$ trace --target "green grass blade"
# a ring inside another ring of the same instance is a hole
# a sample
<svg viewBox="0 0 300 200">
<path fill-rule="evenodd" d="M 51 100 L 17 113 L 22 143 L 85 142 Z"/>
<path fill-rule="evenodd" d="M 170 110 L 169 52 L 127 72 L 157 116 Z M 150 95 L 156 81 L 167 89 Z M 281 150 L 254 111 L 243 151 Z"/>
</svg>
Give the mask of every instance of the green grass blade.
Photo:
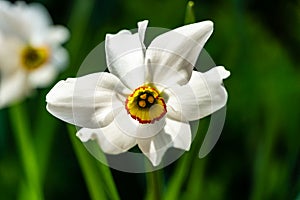
<svg viewBox="0 0 300 200">
<path fill-rule="evenodd" d="M 115 183 L 110 170 L 107 166 L 103 164 L 98 162 L 97 165 L 99 170 L 103 177 L 104 182 L 106 183 L 106 187 L 108 192 L 109 199 L 114 200 L 118 200 L 120 199 Z"/>
<path fill-rule="evenodd" d="M 155 171 L 146 173 L 147 187 L 147 194 L 145 199 L 148 200 L 161 200 L 162 198 L 162 185 L 163 187 L 162 178 L 162 170 L 159 170 Z"/>
<path fill-rule="evenodd" d="M 87 30 L 88 30 L 88 26 L 92 13 L 93 8 L 95 3 L 95 0 L 90 0 L 84 1 L 80 0 L 76 0 L 74 4 L 73 3 L 72 13 L 69 20 L 68 25 L 69 30 L 70 28 L 71 36 L 70 41 L 68 42 L 66 46 L 70 53 L 70 67 L 59 77 L 63 78 L 71 76 L 72 76 L 77 73 L 76 72 L 85 56 L 83 51 L 82 51 L 87 42 L 86 38 L 88 33 Z"/>
<path fill-rule="evenodd" d="M 55 134 L 58 127 L 58 121 L 51 114 L 47 112 L 46 108 L 45 97 L 47 93 L 47 90 L 44 90 L 39 96 L 39 102 L 37 106 L 37 113 L 35 119 L 34 130 L 33 128 L 34 134 L 36 152 L 38 152 L 37 156 L 37 160 L 40 168 L 40 181 L 43 182 L 45 177 L 45 172 L 46 174 L 50 154 L 54 139 Z"/>
<path fill-rule="evenodd" d="M 118 200 L 120 199 L 119 196 L 113 177 L 110 170 L 108 166 L 100 162 L 99 162 L 95 159 L 94 158 L 95 166 L 99 174 L 101 175 L 100 177 L 105 184 L 104 183 L 104 188 L 108 195 L 109 199 L 114 200 Z M 91 140 L 87 142 L 87 144 L 89 147 L 89 151 L 92 151 L 94 156 L 98 159 L 102 161 L 106 162 L 106 158 L 104 153 L 103 152 L 100 148 L 97 142 Z"/>
<path fill-rule="evenodd" d="M 39 200 L 43 199 L 42 185 L 40 184 L 39 169 L 31 135 L 30 134 L 30 129 L 28 121 L 28 114 L 24 108 L 22 104 L 17 104 L 10 107 L 9 111 L 14 135 L 16 142 L 21 158 L 22 164 L 24 171 L 29 190 L 28 195 L 31 196 L 27 198 Z"/>
<path fill-rule="evenodd" d="M 67 125 L 69 133 L 70 138 L 77 157 L 84 177 L 86 182 L 89 193 L 92 200 L 103 200 L 107 199 L 105 193 L 104 188 L 106 183 L 102 182 L 102 180 L 99 175 L 98 170 L 97 170 L 95 161 L 87 151 L 85 148 L 75 135 L 76 133 L 76 128 L 72 125 Z"/>
<path fill-rule="evenodd" d="M 191 147 L 190 151 L 185 153 L 179 161 L 173 173 L 173 175 L 169 182 L 166 193 L 165 192 L 164 200 L 173 200 L 180 199 L 181 191 L 183 185 L 189 176 L 189 172 L 193 163 L 194 163 L 194 159 L 199 159 L 198 157 L 198 153 L 203 141 L 204 134 L 207 129 L 208 124 L 209 120 L 206 118 L 207 119 L 202 119 L 200 124 L 199 125 L 197 133 Z"/>
</svg>

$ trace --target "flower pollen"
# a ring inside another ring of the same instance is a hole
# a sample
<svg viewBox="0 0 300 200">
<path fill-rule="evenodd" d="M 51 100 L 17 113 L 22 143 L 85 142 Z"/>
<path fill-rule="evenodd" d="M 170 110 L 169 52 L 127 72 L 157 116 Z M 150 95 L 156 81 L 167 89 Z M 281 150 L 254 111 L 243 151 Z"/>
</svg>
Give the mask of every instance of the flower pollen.
<svg viewBox="0 0 300 200">
<path fill-rule="evenodd" d="M 135 89 L 133 93 L 126 98 L 125 106 L 128 113 L 129 114 L 130 114 L 132 118 L 138 120 L 139 122 L 143 124 L 150 123 L 154 123 L 154 122 L 159 120 L 165 115 L 167 111 L 166 109 L 166 105 L 163 98 L 157 90 L 152 87 L 146 86 L 142 86 L 136 89 Z"/>
<path fill-rule="evenodd" d="M 40 47 L 38 48 L 30 46 L 26 46 L 26 47 L 22 49 L 21 54 L 21 61 L 22 65 L 26 70 L 31 71 L 37 69 L 47 62 L 47 61 L 49 58 L 49 53 L 48 49 L 44 47 Z"/>
</svg>

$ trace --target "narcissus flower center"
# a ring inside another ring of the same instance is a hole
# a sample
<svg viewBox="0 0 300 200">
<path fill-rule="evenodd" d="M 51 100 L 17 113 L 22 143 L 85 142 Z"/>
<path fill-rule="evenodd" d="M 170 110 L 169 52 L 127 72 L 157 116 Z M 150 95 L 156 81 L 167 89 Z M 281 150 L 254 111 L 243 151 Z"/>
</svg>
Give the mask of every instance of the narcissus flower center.
<svg viewBox="0 0 300 200">
<path fill-rule="evenodd" d="M 29 71 L 35 70 L 36 69 L 40 67 L 45 63 L 46 63 L 49 58 L 49 52 L 47 48 L 43 47 L 38 48 L 30 46 L 26 46 L 21 52 L 21 63 L 24 68 Z"/>
<path fill-rule="evenodd" d="M 166 109 L 166 105 L 163 98 L 157 90 L 152 87 L 148 86 L 143 86 L 134 90 L 134 91 L 131 95 L 130 94 L 126 100 L 125 104 L 127 112 L 131 115 L 132 118 L 137 120 L 141 123 L 143 124 L 150 123 L 154 123 L 154 122 L 159 120 L 160 119 L 165 115 L 167 111 Z"/>
</svg>

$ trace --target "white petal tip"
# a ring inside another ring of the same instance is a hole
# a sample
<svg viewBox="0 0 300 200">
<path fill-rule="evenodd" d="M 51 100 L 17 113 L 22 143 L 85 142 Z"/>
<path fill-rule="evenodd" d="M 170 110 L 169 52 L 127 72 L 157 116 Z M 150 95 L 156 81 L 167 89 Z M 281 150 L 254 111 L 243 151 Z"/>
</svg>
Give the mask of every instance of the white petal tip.
<svg viewBox="0 0 300 200">
<path fill-rule="evenodd" d="M 76 134 L 76 135 L 82 142 L 86 142 L 90 140 L 93 140 L 97 138 L 96 134 L 90 131 L 85 131 L 81 129 L 82 130 L 79 130 Z"/>
<path fill-rule="evenodd" d="M 186 148 L 182 149 L 185 151 L 189 151 L 191 147 L 191 143 L 189 143 L 189 144 Z"/>
<path fill-rule="evenodd" d="M 137 23 L 138 25 L 138 27 L 147 27 L 147 26 L 149 22 L 148 20 L 144 20 L 142 21 L 141 21 Z"/>
<path fill-rule="evenodd" d="M 106 36 L 105 41 L 113 37 L 113 34 L 106 34 L 105 38 Z"/>
<path fill-rule="evenodd" d="M 173 146 L 175 148 L 186 151 L 189 151 L 191 146 L 191 140 L 190 142 L 186 143 L 188 142 L 180 143 L 174 143 Z"/>
<path fill-rule="evenodd" d="M 199 22 L 195 24 L 195 26 L 200 28 L 198 29 L 201 30 L 205 32 L 209 32 L 208 33 L 212 32 L 214 27 L 214 23 L 211 21 L 208 20 L 206 21 Z"/>
<path fill-rule="evenodd" d="M 132 34 L 129 30 L 123 29 L 125 30 L 121 30 L 116 34 L 109 34 L 111 33 L 106 34 L 106 38 L 105 41 L 108 42 L 110 41 L 107 41 L 119 35 L 131 35 Z"/>
<path fill-rule="evenodd" d="M 208 20 L 204 21 L 199 23 L 201 23 L 205 24 L 208 28 L 209 27 L 213 28 L 214 24 L 212 21 Z"/>
<path fill-rule="evenodd" d="M 154 167 L 156 167 L 160 165 L 162 158 L 158 159 L 160 158 L 156 158 L 148 157 L 149 160 Z"/>
<path fill-rule="evenodd" d="M 231 73 L 229 73 L 231 72 L 227 70 L 222 66 L 218 66 L 217 69 L 219 74 L 222 79 L 225 79 L 229 77 Z"/>
<path fill-rule="evenodd" d="M 67 41 L 70 37 L 70 32 L 66 27 L 59 25 L 57 25 L 53 27 L 52 33 L 53 41 L 51 42 L 60 42 L 62 43 Z"/>
<path fill-rule="evenodd" d="M 57 96 L 57 92 L 59 92 L 62 87 L 63 89 L 64 82 L 66 82 L 62 80 L 57 83 L 56 84 L 48 93 L 46 96 L 46 101 L 47 103 L 51 103 L 55 102 Z"/>
</svg>

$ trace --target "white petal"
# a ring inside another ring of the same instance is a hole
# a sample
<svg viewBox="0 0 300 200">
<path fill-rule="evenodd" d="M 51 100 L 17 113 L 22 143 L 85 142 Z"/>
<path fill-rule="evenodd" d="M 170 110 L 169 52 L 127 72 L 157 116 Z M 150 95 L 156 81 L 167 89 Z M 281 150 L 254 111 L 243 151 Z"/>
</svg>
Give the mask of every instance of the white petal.
<svg viewBox="0 0 300 200">
<path fill-rule="evenodd" d="M 11 104 L 20 99 L 26 97 L 30 89 L 30 87 L 28 86 L 26 74 L 21 70 L 19 70 L 14 73 L 10 74 L 5 74 L 7 75 L 3 76 L 2 77 L 0 73 L 0 108 L 2 108 Z"/>
<path fill-rule="evenodd" d="M 30 83 L 34 88 L 39 87 L 45 87 L 52 83 L 56 77 L 58 73 L 57 69 L 50 65 L 46 65 L 31 72 L 30 73 L 28 77 Z"/>
<path fill-rule="evenodd" d="M 115 110 L 114 113 L 115 118 L 115 122 L 120 128 L 124 133 L 131 137 L 136 137 L 134 138 L 141 139 L 150 138 L 158 134 L 163 128 L 165 124 L 165 119 L 163 118 L 156 122 L 152 124 L 142 124 L 138 122 L 138 121 L 134 119 L 127 113 L 126 109 L 122 109 L 120 110 Z M 119 107 L 117 106 L 112 106 L 115 107 Z"/>
<path fill-rule="evenodd" d="M 72 78 L 58 82 L 46 96 L 47 106 L 47 110 L 52 114 L 58 118 L 69 123 L 82 127 L 91 128 L 100 128 L 109 124 L 113 119 L 113 111 L 120 109 L 117 105 L 118 105 L 123 107 L 122 103 L 112 103 L 115 101 L 121 101 L 116 97 L 127 92 L 126 88 L 121 84 L 117 77 L 109 73 L 101 72 L 103 73 L 96 73 L 77 78 Z"/>
<path fill-rule="evenodd" d="M 83 142 L 88 142 L 88 141 L 97 139 L 97 133 L 98 135 L 100 131 L 101 133 L 101 129 L 93 129 L 85 128 L 81 128 L 76 134 L 77 137 Z"/>
<path fill-rule="evenodd" d="M 165 91 L 169 94 L 169 98 L 167 103 L 168 107 L 168 115 L 176 119 L 182 120 L 186 120 L 190 121 L 197 120 L 211 114 L 216 111 L 225 106 L 227 99 L 227 92 L 222 84 L 222 80 L 228 77 L 231 74 L 223 67 L 219 66 L 212 69 L 204 73 L 193 71 L 192 76 L 188 84 L 171 88 Z"/>
<path fill-rule="evenodd" d="M 124 134 L 113 121 L 109 124 L 109 125 L 103 128 L 97 129 L 91 129 L 83 128 L 78 131 L 77 135 L 81 140 L 83 142 L 96 139 L 103 152 L 110 154 L 117 154 L 128 151 L 131 148 L 136 145 L 136 141 L 135 139 Z"/>
<path fill-rule="evenodd" d="M 20 22 L 23 27 L 24 31 L 26 31 L 28 35 L 25 39 L 32 44 L 42 44 L 44 41 L 45 35 L 47 35 L 49 26 L 52 25 L 52 20 L 47 10 L 42 4 L 36 3 L 26 4 L 22 2 L 18 2 L 17 5 L 20 15 L 18 18 L 21 18 Z"/>
<path fill-rule="evenodd" d="M 32 40 L 34 40 L 45 33 L 46 27 L 53 23 L 52 22 L 48 12 L 45 7 L 40 4 L 36 3 L 27 4 L 24 2 L 18 2 L 14 4 L 10 3 L 5 4 L 3 2 L 0 6 L 0 24 L 1 30 L 5 30 L 5 34 L 17 36 L 21 38 L 25 41 L 29 42 Z"/>
<path fill-rule="evenodd" d="M 172 140 L 171 136 L 165 133 L 163 129 L 161 132 L 154 137 L 150 138 L 151 139 L 138 140 L 138 142 L 137 142 L 139 147 L 146 157 L 150 160 L 153 165 L 154 166 L 158 166 L 160 163 L 164 155 L 168 148 L 170 148 L 172 145 Z"/>
<path fill-rule="evenodd" d="M 70 36 L 70 34 L 67 28 L 64 27 L 59 25 L 57 25 L 49 28 L 47 37 L 47 41 L 52 44 L 60 44 L 66 42 Z"/>
<path fill-rule="evenodd" d="M 28 38 L 28 30 L 26 30 L 25 26 L 22 22 L 20 10 L 15 5 L 8 1 L 0 1 L 0 28 L 1 30 L 4 35 L 8 35 L 12 34 L 20 36 L 22 39 Z"/>
<path fill-rule="evenodd" d="M 125 30 L 121 31 L 115 35 L 109 34 L 106 35 L 105 43 L 106 57 L 107 64 L 109 71 L 115 75 L 129 88 L 134 89 L 143 84 L 145 79 L 144 76 L 144 58 L 143 47 L 144 47 L 142 39 L 144 38 L 145 30 L 147 23 L 146 21 L 138 23 L 140 32 L 133 34 L 129 31 Z"/>
<path fill-rule="evenodd" d="M 180 121 L 175 120 L 167 117 L 166 120 L 166 124 L 164 129 L 166 134 L 170 135 L 172 138 L 173 147 L 181 149 L 187 151 L 191 148 L 190 147 L 192 139 L 191 128 L 189 123 L 188 122 Z"/>
<path fill-rule="evenodd" d="M 0 44 L 2 48 L 0 50 L 0 67 L 1 73 L 6 73 L 10 74 L 20 69 L 21 60 L 20 55 L 20 53 L 24 46 L 24 44 L 19 38 L 7 36 L 8 35 L 1 35 L 1 39 Z"/>
<path fill-rule="evenodd" d="M 158 166 L 160 163 L 164 155 L 168 149 L 169 148 L 173 146 L 173 147 L 181 149 L 188 151 L 190 149 L 191 141 L 191 133 L 190 126 L 188 122 L 182 122 L 171 119 L 166 118 L 166 124 L 164 128 L 160 133 L 153 137 L 148 139 L 142 139 L 138 140 L 138 145 L 142 152 L 146 155 L 153 165 L 154 166 Z"/>
<path fill-rule="evenodd" d="M 56 69 L 61 70 L 67 67 L 69 58 L 68 52 L 64 48 L 60 47 L 56 47 L 52 49 L 51 61 L 50 62 Z"/>
<path fill-rule="evenodd" d="M 176 83 L 181 85 L 185 84 L 190 80 L 191 74 L 200 52 L 206 42 L 211 34 L 213 30 L 213 23 L 209 21 L 202 22 L 191 24 L 172 30 L 157 37 L 152 41 L 146 52 L 146 61 L 150 60 L 153 76 L 152 74 L 153 79 L 152 82 L 157 83 L 164 85 L 170 86 L 170 84 Z M 170 75 L 172 75 L 172 80 L 170 83 Z"/>
<path fill-rule="evenodd" d="M 148 24 L 148 20 L 143 20 L 145 21 L 138 22 L 138 31 L 141 44 L 144 52 L 146 51 L 146 48 L 144 42 L 145 35 Z"/>
<path fill-rule="evenodd" d="M 26 3 L 21 2 L 17 2 L 16 4 L 17 8 L 22 16 L 23 14 L 23 19 L 27 19 L 27 23 L 31 24 L 37 28 L 45 27 L 53 23 L 50 16 L 47 10 L 42 4 L 38 3 L 31 3 L 26 5 Z"/>
</svg>

